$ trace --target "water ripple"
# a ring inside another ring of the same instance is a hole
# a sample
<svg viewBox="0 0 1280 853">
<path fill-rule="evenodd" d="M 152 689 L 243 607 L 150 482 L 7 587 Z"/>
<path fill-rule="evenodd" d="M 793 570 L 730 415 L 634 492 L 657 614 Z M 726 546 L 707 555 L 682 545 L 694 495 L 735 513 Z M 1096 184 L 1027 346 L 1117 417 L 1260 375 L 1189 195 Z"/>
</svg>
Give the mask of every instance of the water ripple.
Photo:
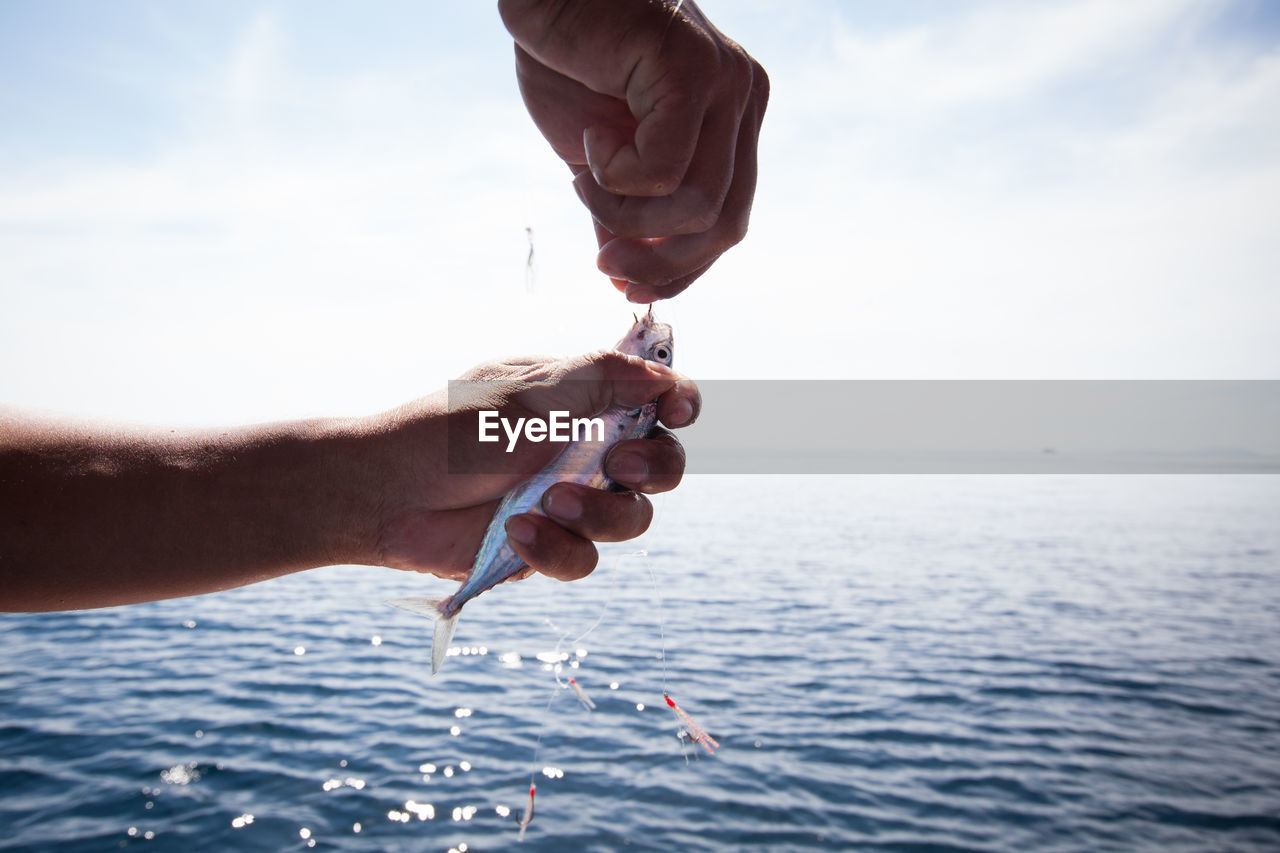
<svg viewBox="0 0 1280 853">
<path fill-rule="evenodd" d="M 350 567 L 324 570 L 218 595 L 96 612 L 0 616 L 0 826 L 0 850 L 227 850 L 334 849 L 379 851 L 509 847 L 530 780 L 538 782 L 539 809 L 526 843 L 530 850 L 737 849 L 982 850 L 1275 849 L 1280 843 L 1280 657 L 1274 653 L 1280 586 L 1279 480 L 1264 478 L 897 478 L 706 480 L 689 483 L 660 506 L 647 559 L 605 549 L 598 578 L 567 586 L 539 579 L 494 590 L 468 606 L 444 672 L 429 677 L 427 626 L 380 603 L 433 585 L 428 579 Z M 661 700 L 666 689 L 723 744 L 715 757 L 676 737 L 680 724 Z M 572 674 L 591 694 L 597 710 L 585 711 L 562 684 Z M 558 674 L 537 655 L 568 650 Z M 704 524 L 708 505 L 724 523 Z"/>
</svg>

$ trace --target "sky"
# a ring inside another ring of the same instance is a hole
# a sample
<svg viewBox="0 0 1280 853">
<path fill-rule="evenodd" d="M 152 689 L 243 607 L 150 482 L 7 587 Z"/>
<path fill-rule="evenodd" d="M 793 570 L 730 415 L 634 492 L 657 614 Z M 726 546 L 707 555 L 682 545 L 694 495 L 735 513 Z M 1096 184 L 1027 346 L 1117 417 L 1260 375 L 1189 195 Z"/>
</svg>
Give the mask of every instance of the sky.
<svg viewBox="0 0 1280 853">
<path fill-rule="evenodd" d="M 473 364 L 503 355 L 582 352 L 614 343 L 628 327 L 632 308 L 595 269 L 593 231 L 563 168 L 527 118 L 514 81 L 511 44 L 491 3 L 217 2 L 0 2 L 0 403 L 156 423 L 207 424 L 374 412 L 439 388 Z M 707 0 L 701 8 L 769 70 L 773 94 L 761 137 L 760 178 L 749 236 L 687 292 L 655 309 L 676 327 L 678 367 L 698 379 L 1280 379 L 1280 7 L 1265 0 L 853 3 Z M 533 229 L 537 273 L 526 287 L 527 227 Z"/>
</svg>

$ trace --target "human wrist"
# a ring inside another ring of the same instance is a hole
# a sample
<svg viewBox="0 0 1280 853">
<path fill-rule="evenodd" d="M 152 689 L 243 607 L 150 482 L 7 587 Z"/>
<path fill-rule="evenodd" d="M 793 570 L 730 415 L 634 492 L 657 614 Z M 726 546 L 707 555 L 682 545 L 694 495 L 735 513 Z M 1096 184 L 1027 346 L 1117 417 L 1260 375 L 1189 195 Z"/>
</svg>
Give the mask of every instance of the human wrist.
<svg viewBox="0 0 1280 853">
<path fill-rule="evenodd" d="M 339 538 L 358 551 L 348 562 L 402 568 L 389 541 L 395 541 L 406 525 L 416 527 L 422 519 L 448 501 L 444 496 L 447 473 L 448 393 L 441 391 L 410 402 L 392 410 L 339 425 L 331 446 L 346 459 L 353 482 L 350 521 L 355 524 L 353 532 Z"/>
<path fill-rule="evenodd" d="M 316 566 L 346 564 L 368 565 L 376 563 L 378 516 L 389 474 L 387 455 L 383 450 L 386 435 L 374 418 L 336 418 L 299 422 L 293 426 L 302 460 L 300 467 L 306 473 L 298 482 L 296 525 L 299 547 L 305 561 Z"/>
</svg>

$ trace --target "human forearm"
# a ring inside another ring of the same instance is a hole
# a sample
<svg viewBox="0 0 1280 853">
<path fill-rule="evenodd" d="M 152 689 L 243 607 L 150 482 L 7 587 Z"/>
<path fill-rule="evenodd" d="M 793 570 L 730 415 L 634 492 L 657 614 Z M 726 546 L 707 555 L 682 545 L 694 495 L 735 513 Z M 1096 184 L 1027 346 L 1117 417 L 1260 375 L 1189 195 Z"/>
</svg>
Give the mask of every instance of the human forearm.
<svg viewBox="0 0 1280 853">
<path fill-rule="evenodd" d="M 673 428 L 692 423 L 701 402 L 695 385 L 638 358 L 604 351 L 572 359 L 526 359 L 482 365 L 468 377 L 491 380 L 485 399 L 452 401 L 444 390 L 372 417 L 288 422 L 218 430 L 182 431 L 83 423 L 0 409 L 0 611 L 90 608 L 212 592 L 323 565 L 346 563 L 385 566 L 457 579 L 465 576 L 503 493 L 550 462 L 558 448 L 549 442 L 526 442 L 511 455 L 474 441 L 475 406 L 545 416 L 549 407 L 587 416 L 613 404 L 634 406 L 658 397 L 660 420 Z M 616 541 L 640 535 L 652 514 L 642 494 L 618 494 L 564 483 L 548 489 L 545 512 L 528 513 L 516 551 L 531 569 L 565 580 L 585 576 L 595 564 L 593 541 Z M 618 443 L 604 470 L 618 484 L 644 494 L 674 489 L 683 470 L 683 452 L 675 438 L 661 430 L 657 436 Z"/>
<path fill-rule="evenodd" d="M 367 420 L 314 420 L 205 431 L 180 431 L 70 423 L 11 412 L 0 413 L 0 609 L 39 610 L 96 607 L 216 591 L 320 565 L 372 561 L 381 475 Z"/>
</svg>

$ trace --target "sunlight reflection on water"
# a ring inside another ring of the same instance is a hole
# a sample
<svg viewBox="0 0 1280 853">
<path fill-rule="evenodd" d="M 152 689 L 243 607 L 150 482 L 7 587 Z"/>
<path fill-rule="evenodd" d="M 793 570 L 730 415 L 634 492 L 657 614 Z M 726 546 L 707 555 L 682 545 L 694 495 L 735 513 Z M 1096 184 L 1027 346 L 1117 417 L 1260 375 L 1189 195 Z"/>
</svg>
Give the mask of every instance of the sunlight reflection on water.
<svg viewBox="0 0 1280 853">
<path fill-rule="evenodd" d="M 665 847 L 818 849 L 947 843 L 978 849 L 1120 847 L 1135 839 L 1173 849 L 1274 846 L 1280 834 L 1271 806 L 1279 794 L 1280 661 L 1273 652 L 1274 614 L 1280 611 L 1278 478 L 1080 478 L 863 480 L 692 482 L 661 506 L 648 557 L 601 561 L 601 577 L 571 585 L 535 580 L 492 591 L 468 606 L 457 651 L 435 679 L 428 674 L 429 637 L 417 622 L 377 605 L 426 580 L 353 567 L 325 570 L 214 596 L 101 611 L 0 617 L 0 767 L 12 792 L 0 799 L 3 850 L 89 849 L 148 843 L 148 849 L 274 850 L 309 842 L 365 851 L 509 846 L 531 777 L 538 777 L 538 811 L 525 843 L 532 849 L 618 848 L 638 837 Z M 678 724 L 660 703 L 667 685 L 724 746 L 713 758 L 677 741 Z M 555 668 L 576 666 L 573 672 L 598 705 L 593 713 L 580 706 Z M 697 507 L 709 505 L 733 524 L 699 525 Z"/>
</svg>

